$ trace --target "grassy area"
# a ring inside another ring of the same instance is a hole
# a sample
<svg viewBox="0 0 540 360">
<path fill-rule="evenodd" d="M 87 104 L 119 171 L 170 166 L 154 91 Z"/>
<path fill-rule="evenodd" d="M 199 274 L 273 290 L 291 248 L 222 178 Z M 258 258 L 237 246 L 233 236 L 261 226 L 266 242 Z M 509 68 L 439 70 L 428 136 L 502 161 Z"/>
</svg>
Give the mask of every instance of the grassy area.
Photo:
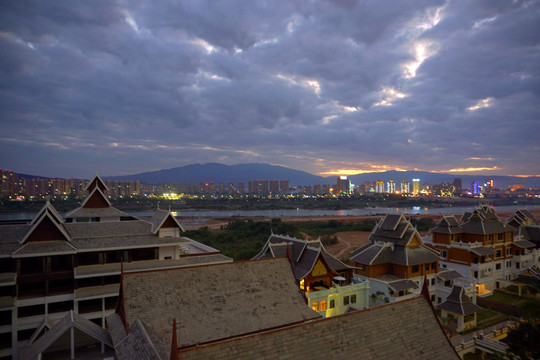
<svg viewBox="0 0 540 360">
<path fill-rule="evenodd" d="M 481 328 L 486 327 L 504 320 L 508 319 L 509 317 L 508 315 L 493 311 L 485 309 L 484 309 L 477 312 L 477 328 Z"/>
<path fill-rule="evenodd" d="M 507 304 L 516 305 L 523 301 L 524 299 L 519 297 L 519 296 L 495 290 L 492 295 L 488 299 L 495 301 L 496 301 Z"/>
</svg>

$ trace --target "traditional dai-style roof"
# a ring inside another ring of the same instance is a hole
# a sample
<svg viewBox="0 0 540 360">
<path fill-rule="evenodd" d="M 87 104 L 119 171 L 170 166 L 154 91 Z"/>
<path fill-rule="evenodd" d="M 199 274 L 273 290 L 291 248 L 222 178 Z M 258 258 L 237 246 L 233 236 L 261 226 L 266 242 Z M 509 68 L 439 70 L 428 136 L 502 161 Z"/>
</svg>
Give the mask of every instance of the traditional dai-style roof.
<svg viewBox="0 0 540 360">
<path fill-rule="evenodd" d="M 301 280 L 311 272 L 317 261 L 321 256 L 324 260 L 333 271 L 338 272 L 352 269 L 353 268 L 343 263 L 328 253 L 319 239 L 310 241 L 287 236 L 274 234 L 272 233 L 261 251 L 252 260 L 270 258 L 290 256 L 296 280 Z"/>
<path fill-rule="evenodd" d="M 465 294 L 463 287 L 455 285 L 445 301 L 438 305 L 436 307 L 456 314 L 463 315 L 468 315 L 478 311 L 482 309 L 482 308 L 473 303 L 471 299 Z"/>
<path fill-rule="evenodd" d="M 294 323 L 299 323 L 319 318 L 320 315 L 308 307 L 292 273 L 290 263 L 287 257 L 254 261 L 249 261 L 166 270 L 125 274 L 122 285 L 123 292 L 122 299 L 127 324 L 132 324 L 138 319 L 147 327 L 154 329 L 159 335 L 166 339 L 171 339 L 173 318 L 177 320 L 178 348 L 183 348 L 262 331 Z"/>
<path fill-rule="evenodd" d="M 460 359 L 441 327 L 428 299 L 423 296 L 360 311 L 356 311 L 333 317 L 318 320 L 201 346 L 180 351 L 179 359 L 272 359 L 405 359 L 424 359 L 435 360 Z"/>
<path fill-rule="evenodd" d="M 456 234 L 463 233 L 463 230 L 460 225 L 457 219 L 453 216 L 443 216 L 434 229 L 430 229 L 430 232 L 436 233 L 451 234 Z"/>
<path fill-rule="evenodd" d="M 424 245 L 418 232 L 404 216 L 400 215 L 387 215 L 375 227 L 370 236 L 371 242 L 360 248 L 353 251 L 351 261 L 365 265 L 377 265 L 390 263 L 400 265 L 416 265 L 435 262 L 439 261 L 439 256 L 431 249 Z"/>
</svg>

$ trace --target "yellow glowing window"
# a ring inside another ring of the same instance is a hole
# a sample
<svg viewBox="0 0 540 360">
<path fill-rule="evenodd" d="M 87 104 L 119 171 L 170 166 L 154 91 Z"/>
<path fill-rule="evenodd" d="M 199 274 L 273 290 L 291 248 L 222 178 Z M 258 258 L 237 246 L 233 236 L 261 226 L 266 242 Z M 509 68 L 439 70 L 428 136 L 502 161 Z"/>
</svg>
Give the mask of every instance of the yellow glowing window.
<svg viewBox="0 0 540 360">
<path fill-rule="evenodd" d="M 319 307 L 319 303 L 317 302 L 313 302 L 312 305 L 312 309 L 316 311 L 318 311 Z"/>
<path fill-rule="evenodd" d="M 327 302 L 325 301 L 321 301 L 320 304 L 320 311 L 324 311 L 326 310 Z"/>
</svg>

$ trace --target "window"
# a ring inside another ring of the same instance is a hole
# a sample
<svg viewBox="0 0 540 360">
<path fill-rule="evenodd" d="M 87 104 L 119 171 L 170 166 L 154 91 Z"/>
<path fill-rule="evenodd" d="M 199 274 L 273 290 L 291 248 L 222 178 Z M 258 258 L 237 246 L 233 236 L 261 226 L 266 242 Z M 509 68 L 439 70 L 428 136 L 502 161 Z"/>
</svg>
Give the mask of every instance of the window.
<svg viewBox="0 0 540 360">
<path fill-rule="evenodd" d="M 352 304 L 356 303 L 356 295 L 351 295 L 351 299 L 350 297 L 351 303 L 354 303 Z"/>
<path fill-rule="evenodd" d="M 506 251 L 506 255 L 509 256 L 511 255 L 511 248 L 507 248 Z"/>
<path fill-rule="evenodd" d="M 437 266 L 437 262 L 436 264 L 435 262 L 431 264 L 431 270 L 436 270 Z"/>
<path fill-rule="evenodd" d="M 313 302 L 312 305 L 312 309 L 315 311 L 319 311 L 319 303 L 317 302 Z"/>
<path fill-rule="evenodd" d="M 326 300 L 324 300 L 320 302 L 320 311 L 326 311 L 327 305 L 327 304 Z"/>
<path fill-rule="evenodd" d="M 431 284 L 432 286 L 435 285 L 435 278 L 432 278 L 431 280 Z"/>
<path fill-rule="evenodd" d="M 479 272 L 475 271 L 473 276 L 475 277 L 473 278 L 478 278 L 478 273 Z"/>
<path fill-rule="evenodd" d="M 516 264 L 516 269 L 520 269 L 520 264 L 518 261 Z"/>
<path fill-rule="evenodd" d="M 435 295 L 431 295 L 431 301 L 434 302 L 435 300 Z"/>
<path fill-rule="evenodd" d="M 496 257 L 501 257 L 502 255 L 502 251 L 500 250 L 496 250 Z"/>
<path fill-rule="evenodd" d="M 504 239 L 504 234 L 501 233 L 497 235 L 497 240 L 499 241 L 503 241 Z"/>
<path fill-rule="evenodd" d="M 425 264 L 425 270 L 428 271 L 429 271 L 430 267 L 430 264 Z"/>
<path fill-rule="evenodd" d="M 331 299 L 333 300 L 330 300 L 329 307 L 331 309 L 333 309 L 335 306 L 335 300 Z"/>
<path fill-rule="evenodd" d="M 419 266 L 417 265 L 413 265 L 412 268 L 412 272 L 415 273 L 419 272 Z"/>
<path fill-rule="evenodd" d="M 497 264 L 496 265 L 496 270 L 500 270 L 501 268 L 501 264 L 499 263 Z"/>
<path fill-rule="evenodd" d="M 512 262 L 511 261 L 507 261 L 506 264 L 506 266 L 507 268 L 511 268 L 512 264 Z"/>
<path fill-rule="evenodd" d="M 442 258 L 446 259 L 447 257 L 447 250 L 442 250 Z"/>
<path fill-rule="evenodd" d="M 348 305 L 349 303 L 349 296 L 345 296 L 343 299 L 343 305 Z"/>
</svg>

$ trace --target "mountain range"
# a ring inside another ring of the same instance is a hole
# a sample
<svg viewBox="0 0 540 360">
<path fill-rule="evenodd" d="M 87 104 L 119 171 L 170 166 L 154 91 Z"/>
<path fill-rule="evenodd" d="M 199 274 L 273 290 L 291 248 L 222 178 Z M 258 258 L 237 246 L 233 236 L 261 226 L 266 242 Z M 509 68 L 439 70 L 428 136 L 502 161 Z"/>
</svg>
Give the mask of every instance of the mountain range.
<svg viewBox="0 0 540 360">
<path fill-rule="evenodd" d="M 290 186 L 322 184 L 335 185 L 337 180 L 337 176 L 323 177 L 281 166 L 257 163 L 230 165 L 215 163 L 207 163 L 205 164 L 194 164 L 173 168 L 130 175 L 102 177 L 106 180 L 136 180 L 146 184 L 174 183 L 181 184 L 198 184 L 202 182 L 227 183 L 232 182 L 236 184 L 240 182 L 246 183 L 250 180 L 270 180 L 274 179 L 281 180 L 289 179 Z M 397 189 L 402 179 L 411 182 L 413 178 L 418 178 L 423 183 L 435 184 L 444 183 L 451 183 L 457 178 L 462 179 L 462 188 L 469 188 L 473 181 L 477 181 L 481 184 L 488 179 L 494 180 L 494 188 L 505 188 L 510 184 L 522 184 L 526 187 L 540 187 L 540 177 L 520 177 L 493 175 L 463 175 L 427 172 L 421 171 L 388 171 L 384 172 L 358 174 L 347 176 L 353 184 L 361 184 L 367 181 L 373 182 L 380 179 L 385 182 L 395 180 Z"/>
</svg>

